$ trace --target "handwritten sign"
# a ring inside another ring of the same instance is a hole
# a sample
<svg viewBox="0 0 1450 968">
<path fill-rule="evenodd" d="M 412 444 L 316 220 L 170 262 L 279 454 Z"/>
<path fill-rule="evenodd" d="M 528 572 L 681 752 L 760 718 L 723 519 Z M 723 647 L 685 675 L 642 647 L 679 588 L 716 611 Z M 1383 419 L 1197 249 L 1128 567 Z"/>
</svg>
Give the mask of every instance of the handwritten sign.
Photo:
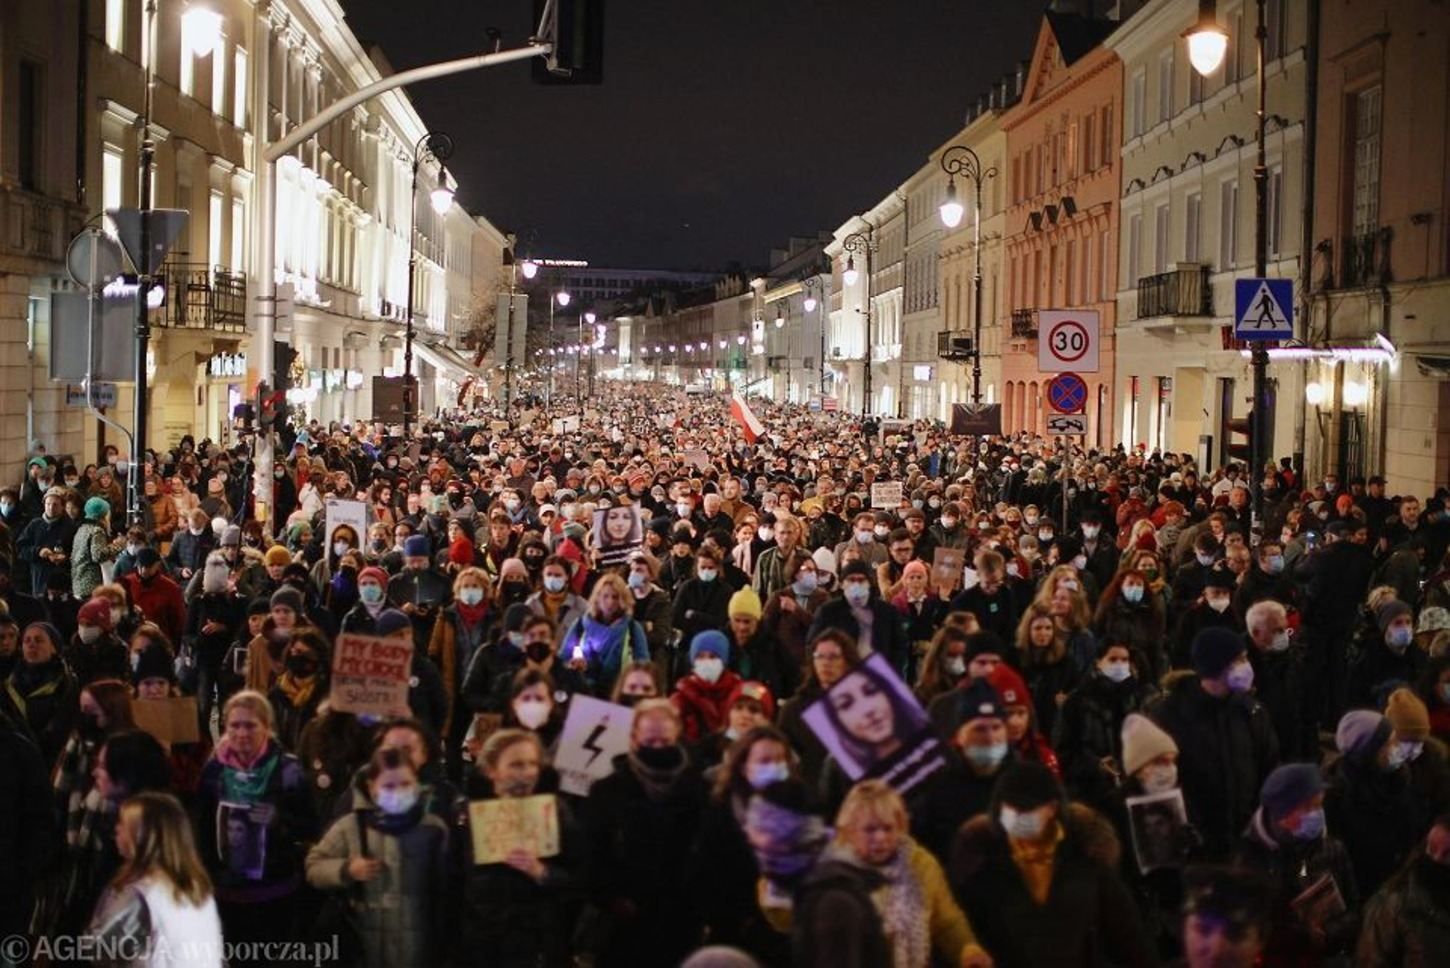
<svg viewBox="0 0 1450 968">
<path fill-rule="evenodd" d="M 330 699 L 331 708 L 336 711 L 375 716 L 409 715 L 408 695 L 413 649 L 413 643 L 407 639 L 383 638 L 346 633 L 339 636 L 334 650 Z"/>
<path fill-rule="evenodd" d="M 557 802 L 553 794 L 517 798 L 513 797 L 469 802 L 468 809 L 474 861 L 476 865 L 500 863 L 514 850 L 523 850 L 538 858 L 558 856 L 560 850 Z"/>
<path fill-rule="evenodd" d="M 577 694 L 570 700 L 568 713 L 558 743 L 553 765 L 560 775 L 560 789 L 567 793 L 582 796 L 587 795 L 592 783 L 613 773 L 613 758 L 628 751 L 633 712 L 630 708 L 610 703 L 582 694 Z"/>
<path fill-rule="evenodd" d="M 965 565 L 965 552 L 961 549 L 939 547 L 935 549 L 932 567 L 932 583 L 940 590 L 953 591 L 963 576 Z"/>
<path fill-rule="evenodd" d="M 903 486 L 901 482 L 879 482 L 871 484 L 871 506 L 874 508 L 895 510 L 901 505 L 903 491 Z"/>
<path fill-rule="evenodd" d="M 199 728 L 196 698 L 191 696 L 160 699 L 137 699 L 132 701 L 131 708 L 136 727 L 165 744 L 183 744 L 199 742 Z"/>
<path fill-rule="evenodd" d="M 708 453 L 703 448 L 691 448 L 683 451 L 682 456 L 687 464 L 696 468 L 703 470 L 710 466 L 710 459 Z"/>
</svg>

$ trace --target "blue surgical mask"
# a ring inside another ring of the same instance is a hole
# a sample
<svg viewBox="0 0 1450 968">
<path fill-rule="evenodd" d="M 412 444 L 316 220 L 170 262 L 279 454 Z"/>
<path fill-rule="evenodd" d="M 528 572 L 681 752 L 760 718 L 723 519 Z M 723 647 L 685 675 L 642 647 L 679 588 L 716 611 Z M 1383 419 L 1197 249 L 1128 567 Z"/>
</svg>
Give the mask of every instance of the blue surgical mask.
<svg viewBox="0 0 1450 968">
<path fill-rule="evenodd" d="M 857 581 L 844 583 L 842 590 L 844 597 L 852 606 L 863 607 L 868 603 L 870 596 L 870 584 Z"/>
<path fill-rule="evenodd" d="M 484 595 L 483 589 L 475 586 L 470 586 L 459 591 L 459 601 L 468 606 L 476 606 L 482 602 Z"/>
<path fill-rule="evenodd" d="M 1277 575 L 1283 572 L 1285 563 L 1283 555 L 1273 555 L 1268 557 L 1265 563 L 1265 572 L 1271 575 Z"/>
<path fill-rule="evenodd" d="M 966 746 L 963 751 L 966 758 L 975 767 L 986 769 L 991 769 L 997 767 L 1007 755 L 1008 748 L 1007 743 L 1004 741 L 986 746 Z"/>
<path fill-rule="evenodd" d="M 806 596 L 812 594 L 818 586 L 818 580 L 815 572 L 799 572 L 795 580 L 792 584 L 792 589 L 797 595 Z"/>
<path fill-rule="evenodd" d="M 1144 586 L 1136 585 L 1125 585 L 1121 587 L 1122 595 L 1127 602 L 1136 604 L 1142 601 L 1144 593 Z"/>
<path fill-rule="evenodd" d="M 715 569 L 702 569 L 698 570 L 697 574 L 700 580 L 707 583 L 714 581 L 718 574 Z"/>
<path fill-rule="evenodd" d="M 359 596 L 362 601 L 369 604 L 376 604 L 381 602 L 384 597 L 384 590 L 380 585 L 372 583 L 359 586 Z"/>
<path fill-rule="evenodd" d="M 637 572 L 630 572 L 627 579 L 628 586 L 633 590 L 638 590 L 644 588 L 648 583 L 649 580 L 647 575 Z"/>
<path fill-rule="evenodd" d="M 1386 632 L 1385 639 L 1386 643 L 1392 650 L 1401 651 L 1408 647 L 1413 639 L 1413 629 L 1409 626 L 1400 625 L 1391 628 Z"/>
<path fill-rule="evenodd" d="M 788 780 L 790 775 L 789 765 L 783 761 L 760 763 L 747 767 L 746 778 L 752 788 L 760 791 L 774 783 Z"/>
<path fill-rule="evenodd" d="M 1325 813 L 1323 809 L 1315 809 L 1301 814 L 1298 825 L 1293 833 L 1296 840 L 1307 841 L 1319 839 L 1324 833 L 1326 825 Z"/>
<path fill-rule="evenodd" d="M 556 594 L 564 590 L 567 583 L 567 579 L 560 576 L 544 576 L 543 581 L 543 587 L 548 593 Z"/>
<path fill-rule="evenodd" d="M 414 786 L 400 789 L 380 790 L 377 795 L 376 802 L 378 807 L 383 813 L 396 816 L 406 813 L 413 808 L 418 799 L 418 788 Z"/>
</svg>

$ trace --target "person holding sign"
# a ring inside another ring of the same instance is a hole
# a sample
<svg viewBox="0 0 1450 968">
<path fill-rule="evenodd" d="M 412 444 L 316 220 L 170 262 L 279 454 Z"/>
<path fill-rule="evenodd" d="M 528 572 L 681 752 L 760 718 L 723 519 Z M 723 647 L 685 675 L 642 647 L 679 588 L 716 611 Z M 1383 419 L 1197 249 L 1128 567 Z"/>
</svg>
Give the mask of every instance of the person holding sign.
<svg viewBox="0 0 1450 968">
<path fill-rule="evenodd" d="M 324 892 L 345 892 L 361 941 L 362 964 L 371 967 L 436 964 L 443 932 L 443 890 L 447 883 L 448 829 L 441 819 L 424 808 L 429 798 L 410 757 L 402 750 L 385 747 L 376 750 L 364 773 L 367 796 L 358 795 L 352 811 L 338 818 L 306 856 L 306 874 L 309 885 Z"/>
<path fill-rule="evenodd" d="M 523 965 L 563 968 L 572 964 L 572 901 L 582 879 L 580 832 L 566 804 L 557 796 L 537 794 L 544 769 L 544 748 L 535 732 L 507 728 L 493 734 L 483 746 L 478 772 L 468 778 L 468 794 L 471 805 L 465 835 L 469 837 L 470 864 L 463 887 L 463 934 L 457 964 L 478 966 Z M 483 825 L 491 814 L 477 809 L 481 802 L 522 807 L 530 802 L 553 811 L 555 844 L 526 843 L 518 826 L 506 823 Z M 502 861 L 480 861 L 480 847 L 502 855 Z"/>
</svg>

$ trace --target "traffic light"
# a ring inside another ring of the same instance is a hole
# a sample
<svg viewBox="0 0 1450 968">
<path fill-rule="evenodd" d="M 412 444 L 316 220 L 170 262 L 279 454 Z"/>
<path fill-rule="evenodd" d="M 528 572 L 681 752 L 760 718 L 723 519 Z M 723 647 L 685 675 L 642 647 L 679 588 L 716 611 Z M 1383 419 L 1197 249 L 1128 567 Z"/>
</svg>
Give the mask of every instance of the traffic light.
<svg viewBox="0 0 1450 968">
<path fill-rule="evenodd" d="M 552 5 L 553 13 L 551 22 L 542 23 L 542 36 L 538 39 L 551 43 L 554 49 L 546 58 L 532 60 L 532 76 L 536 83 L 548 85 L 600 84 L 602 80 L 604 0 L 534 0 L 534 23 L 541 23 L 546 7 Z"/>
<path fill-rule="evenodd" d="M 277 415 L 273 400 L 273 396 L 266 381 L 262 381 L 257 385 L 255 412 L 256 411 L 258 431 L 265 434 L 272 431 L 277 423 Z"/>
<path fill-rule="evenodd" d="M 1230 460 L 1242 463 L 1247 467 L 1253 459 L 1252 448 L 1254 421 L 1254 411 L 1250 410 L 1244 418 L 1231 418 L 1227 423 L 1229 434 L 1227 453 Z"/>
</svg>

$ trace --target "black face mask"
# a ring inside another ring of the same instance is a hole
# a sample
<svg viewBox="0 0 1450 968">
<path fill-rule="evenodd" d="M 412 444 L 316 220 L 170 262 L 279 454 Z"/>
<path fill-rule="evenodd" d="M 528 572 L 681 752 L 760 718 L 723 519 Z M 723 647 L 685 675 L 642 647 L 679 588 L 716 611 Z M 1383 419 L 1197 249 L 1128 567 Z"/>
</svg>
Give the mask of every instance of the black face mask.
<svg viewBox="0 0 1450 968">
<path fill-rule="evenodd" d="M 674 770 L 683 764 L 684 757 L 683 750 L 676 745 L 665 747 L 642 747 L 638 749 L 635 755 L 641 763 L 653 770 Z"/>
<path fill-rule="evenodd" d="M 87 740 L 96 741 L 103 737 L 104 731 L 97 714 L 82 713 L 77 722 L 77 730 L 81 737 Z"/>
<path fill-rule="evenodd" d="M 318 672 L 319 664 L 317 660 L 308 656 L 295 654 L 287 656 L 286 667 L 289 673 L 298 678 L 309 678 Z"/>
<path fill-rule="evenodd" d="M 503 582 L 503 594 L 506 599 L 524 599 L 529 593 L 529 585 L 524 582 L 513 581 Z"/>
<path fill-rule="evenodd" d="M 535 642 L 525 646 L 524 652 L 528 660 L 536 664 L 541 664 L 548 660 L 553 654 L 552 646 L 548 643 L 540 642 Z"/>
</svg>

